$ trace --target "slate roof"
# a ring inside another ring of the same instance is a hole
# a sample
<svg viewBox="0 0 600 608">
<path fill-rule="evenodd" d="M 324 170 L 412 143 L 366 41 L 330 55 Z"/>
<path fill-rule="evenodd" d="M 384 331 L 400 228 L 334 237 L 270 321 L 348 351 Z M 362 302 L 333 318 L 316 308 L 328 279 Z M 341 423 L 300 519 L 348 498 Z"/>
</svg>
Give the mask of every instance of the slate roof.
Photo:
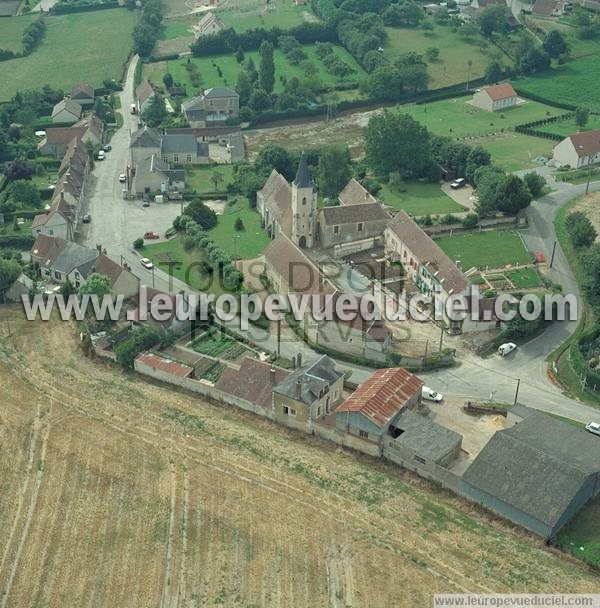
<svg viewBox="0 0 600 608">
<path fill-rule="evenodd" d="M 140 177 L 148 173 L 161 173 L 166 174 L 169 169 L 169 165 L 164 161 L 157 155 L 154 154 L 139 163 L 136 169 L 136 177 Z"/>
<path fill-rule="evenodd" d="M 191 154 L 196 155 L 199 150 L 199 144 L 195 136 L 190 134 L 168 134 L 162 136 L 161 145 L 161 153 L 164 154 L 174 153 L 185 154 Z"/>
<path fill-rule="evenodd" d="M 94 89 L 89 84 L 83 83 L 79 83 L 72 88 L 71 93 L 71 98 L 77 98 L 75 97 L 83 98 L 94 99 L 95 94 L 94 93 Z"/>
<path fill-rule="evenodd" d="M 588 131 L 575 134 L 570 136 L 569 138 L 576 151 L 577 155 L 580 157 L 584 157 L 596 154 L 600 151 L 600 130 L 593 131 Z"/>
<path fill-rule="evenodd" d="M 274 392 L 309 405 L 324 395 L 331 385 L 341 378 L 343 374 L 336 370 L 334 361 L 326 355 L 322 356 L 305 366 L 303 366 L 294 371 L 281 382 L 275 386 Z"/>
<path fill-rule="evenodd" d="M 484 87 L 482 88 L 488 95 L 493 101 L 497 101 L 517 96 L 516 92 L 510 83 L 506 82 L 495 85 Z"/>
<path fill-rule="evenodd" d="M 268 245 L 264 252 L 265 261 L 270 267 L 275 272 L 287 283 L 290 293 L 318 294 L 322 289 L 320 283 L 320 273 L 318 267 L 306 256 L 304 252 L 293 243 L 287 236 L 280 234 Z"/>
<path fill-rule="evenodd" d="M 260 192 L 263 198 L 265 206 L 270 209 L 275 216 L 281 226 L 283 232 L 286 234 L 291 234 L 292 214 L 291 205 L 292 195 L 292 191 L 291 187 L 285 178 L 275 170 L 273 170 Z"/>
<path fill-rule="evenodd" d="M 182 378 L 186 378 L 191 376 L 193 372 L 193 368 L 167 358 L 161 357 L 153 353 L 142 353 L 135 359 L 138 361 L 146 365 L 164 372 L 170 375 Z"/>
<path fill-rule="evenodd" d="M 225 369 L 216 384 L 216 388 L 267 409 L 271 409 L 272 399 L 272 394 L 274 386 L 280 383 L 288 376 L 290 372 L 246 355 L 242 361 L 239 370 L 229 367 Z"/>
<path fill-rule="evenodd" d="M 40 234 L 37 237 L 31 251 L 32 256 L 40 260 L 40 266 L 61 272 L 67 274 L 77 268 L 86 264 L 99 256 L 98 250 L 84 247 L 73 242 Z"/>
<path fill-rule="evenodd" d="M 408 215 L 405 211 L 401 210 L 388 225 L 388 229 L 398 236 L 398 237 L 428 270 L 448 294 L 456 294 L 461 292 L 468 286 L 469 282 L 467 278 L 457 266 L 444 252 Z"/>
<path fill-rule="evenodd" d="M 299 188 L 313 188 L 314 184 L 308 165 L 305 153 L 302 152 L 294 181 L 292 182 Z"/>
<path fill-rule="evenodd" d="M 161 140 L 160 134 L 146 125 L 132 134 L 130 142 L 130 147 L 141 147 L 160 148 Z"/>
<path fill-rule="evenodd" d="M 600 471 L 600 442 L 598 438 L 579 428 L 541 413 L 534 413 L 509 429 L 497 432 L 478 455 L 463 476 L 464 480 L 483 491 L 512 506 L 552 528 L 556 525 L 587 478 Z"/>
<path fill-rule="evenodd" d="M 432 420 L 414 411 L 404 410 L 393 425 L 404 432 L 393 441 L 411 450 L 417 455 L 429 462 L 439 463 L 462 444 L 462 436 L 458 433 L 438 424 Z"/>
<path fill-rule="evenodd" d="M 365 223 L 375 221 L 387 220 L 392 217 L 379 202 L 370 203 L 324 207 L 320 209 L 325 225 L 335 225 L 350 224 L 362 222 Z"/>
<path fill-rule="evenodd" d="M 354 205 L 368 203 L 374 203 L 378 200 L 370 194 L 355 178 L 351 178 L 339 195 L 338 198 L 340 205 Z"/>
<path fill-rule="evenodd" d="M 204 91 L 204 97 L 208 99 L 227 98 L 235 98 L 239 97 L 238 93 L 234 90 L 227 87 L 212 87 Z"/>
<path fill-rule="evenodd" d="M 335 412 L 359 412 L 380 428 L 385 427 L 393 417 L 397 415 L 406 404 L 415 394 L 420 393 L 423 383 L 419 378 L 402 368 L 386 368 L 375 371 L 366 381 L 359 385 L 356 391 L 337 408 Z"/>
<path fill-rule="evenodd" d="M 74 115 L 78 120 L 81 115 L 82 111 L 81 105 L 74 101 L 70 99 L 65 98 L 57 103 L 54 107 L 52 113 L 52 119 L 62 111 L 65 110 Z"/>
</svg>

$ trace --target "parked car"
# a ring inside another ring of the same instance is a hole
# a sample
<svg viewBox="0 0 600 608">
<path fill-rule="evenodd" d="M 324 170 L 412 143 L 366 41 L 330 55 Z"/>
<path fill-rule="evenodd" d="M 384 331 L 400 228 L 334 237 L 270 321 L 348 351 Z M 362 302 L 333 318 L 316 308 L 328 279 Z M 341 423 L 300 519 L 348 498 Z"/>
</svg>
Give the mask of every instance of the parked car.
<svg viewBox="0 0 600 608">
<path fill-rule="evenodd" d="M 439 393 L 435 391 L 429 387 L 423 385 L 422 390 L 422 398 L 428 400 L 436 402 L 441 402 L 444 398 L 443 394 Z"/>
<path fill-rule="evenodd" d="M 105 152 L 110 152 L 112 150 L 112 146 L 109 144 L 107 144 L 103 146 L 102 150 Z"/>
<path fill-rule="evenodd" d="M 130 113 L 132 114 L 136 114 L 137 108 L 135 103 L 131 103 L 133 104 L 130 104 Z"/>
<path fill-rule="evenodd" d="M 126 175 L 122 173 L 122 174 L 119 175 L 119 182 L 124 183 L 126 182 Z"/>
<path fill-rule="evenodd" d="M 517 349 L 517 345 L 515 343 L 509 342 L 510 343 L 505 343 L 501 345 L 498 349 L 498 353 L 503 357 L 504 357 L 516 349 Z"/>
<path fill-rule="evenodd" d="M 150 240 L 159 239 L 160 237 L 160 235 L 159 234 L 155 232 L 150 231 L 145 233 L 143 238 L 146 240 Z"/>
<path fill-rule="evenodd" d="M 149 207 L 150 205 L 150 201 L 148 199 L 144 199 L 142 205 L 144 207 Z"/>
<path fill-rule="evenodd" d="M 600 423 L 590 422 L 585 427 L 587 431 L 593 434 L 600 436 Z"/>
<path fill-rule="evenodd" d="M 153 264 L 150 259 L 146 258 L 142 258 L 141 260 L 140 258 L 140 264 L 145 268 L 151 270 L 149 269 L 153 269 Z"/>
<path fill-rule="evenodd" d="M 89 214 L 85 214 L 82 219 L 82 222 L 86 224 L 91 222 L 91 215 Z"/>
<path fill-rule="evenodd" d="M 98 161 L 102 161 L 105 160 L 105 152 L 102 150 L 101 149 L 98 153 L 97 158 Z"/>
<path fill-rule="evenodd" d="M 453 189 L 459 189 L 465 186 L 466 182 L 465 178 L 459 178 L 450 183 L 450 187 Z"/>
</svg>

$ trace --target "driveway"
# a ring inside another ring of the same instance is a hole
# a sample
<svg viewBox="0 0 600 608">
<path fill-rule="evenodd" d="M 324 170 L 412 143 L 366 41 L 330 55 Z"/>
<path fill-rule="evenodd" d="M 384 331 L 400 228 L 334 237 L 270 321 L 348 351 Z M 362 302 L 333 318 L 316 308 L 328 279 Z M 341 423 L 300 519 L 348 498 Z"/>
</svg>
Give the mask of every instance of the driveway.
<svg viewBox="0 0 600 608">
<path fill-rule="evenodd" d="M 84 206 L 84 213 L 89 213 L 92 218 L 91 224 L 79 227 L 78 240 L 89 247 L 102 246 L 109 255 L 118 260 L 122 256 L 127 256 L 131 253 L 133 241 L 150 230 L 162 234 L 171 225 L 174 218 L 182 212 L 180 202 L 153 203 L 147 208 L 142 207 L 142 200 L 124 200 L 122 196 L 123 185 L 118 180 L 119 174 L 125 173 L 129 158 L 129 146 L 131 134 L 138 128 L 138 116 L 130 114 L 129 109 L 134 100 L 134 74 L 139 59 L 137 55 L 131 59 L 122 91 L 119 95 L 123 120 L 123 126 L 115 132 L 111 140 L 112 150 L 106 154 L 106 161 L 95 161 L 95 166 L 90 178 L 90 193 Z"/>
<path fill-rule="evenodd" d="M 456 189 L 451 188 L 449 183 L 443 183 L 441 187 L 442 191 L 449 197 L 463 207 L 469 212 L 474 212 L 476 200 L 473 194 L 474 190 L 471 185 L 466 185 L 462 188 Z M 460 213 L 456 213 L 453 215 L 460 215 Z"/>
</svg>

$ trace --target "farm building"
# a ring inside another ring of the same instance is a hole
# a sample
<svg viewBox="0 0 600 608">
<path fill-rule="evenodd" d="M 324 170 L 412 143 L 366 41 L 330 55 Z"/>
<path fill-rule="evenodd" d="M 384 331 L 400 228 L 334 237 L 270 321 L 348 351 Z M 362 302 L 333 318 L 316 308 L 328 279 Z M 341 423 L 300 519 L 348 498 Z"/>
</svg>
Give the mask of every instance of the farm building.
<svg viewBox="0 0 600 608">
<path fill-rule="evenodd" d="M 227 27 L 224 22 L 216 15 L 212 12 L 209 11 L 202 17 L 196 25 L 192 26 L 193 33 L 196 39 L 203 37 L 217 34 Z"/>
<path fill-rule="evenodd" d="M 553 160 L 561 166 L 565 166 L 573 168 L 579 168 L 600 162 L 600 130 L 594 130 L 575 134 L 568 137 L 555 146 L 553 153 Z"/>
<path fill-rule="evenodd" d="M 414 410 L 420 404 L 423 382 L 413 374 L 402 368 L 387 368 L 377 370 L 364 382 L 359 386 L 355 392 L 335 409 L 335 419 L 336 427 L 348 433 L 369 441 L 381 444 L 385 436 L 395 428 L 395 422 L 403 410 Z"/>
<path fill-rule="evenodd" d="M 518 97 L 516 92 L 510 83 L 503 83 L 482 88 L 473 95 L 472 102 L 473 106 L 489 111 L 497 111 L 517 106 Z"/>
<path fill-rule="evenodd" d="M 81 105 L 69 99 L 63 99 L 54 106 L 52 113 L 52 122 L 56 124 L 67 124 L 76 122 L 80 119 L 82 111 Z"/>
<path fill-rule="evenodd" d="M 84 107 L 90 106 L 94 105 L 95 101 L 95 96 L 94 89 L 89 84 L 83 83 L 79 83 L 72 88 L 70 96 L 72 100 L 76 102 L 80 105 Z"/>
<path fill-rule="evenodd" d="M 462 477 L 471 487 L 471 498 L 497 514 L 545 538 L 551 538 L 582 509 L 586 502 L 600 492 L 600 440 L 584 430 L 536 411 L 510 428 L 497 432 L 478 455 Z"/>
</svg>

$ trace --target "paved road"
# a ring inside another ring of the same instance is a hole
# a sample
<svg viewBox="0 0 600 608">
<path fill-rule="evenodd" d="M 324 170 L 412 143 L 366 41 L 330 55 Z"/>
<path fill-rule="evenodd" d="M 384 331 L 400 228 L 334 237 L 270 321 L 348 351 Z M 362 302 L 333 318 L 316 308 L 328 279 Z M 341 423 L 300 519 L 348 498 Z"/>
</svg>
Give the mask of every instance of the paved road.
<svg viewBox="0 0 600 608">
<path fill-rule="evenodd" d="M 175 203 L 153 204 L 147 208 L 142 207 L 141 200 L 124 200 L 122 194 L 123 185 L 118 180 L 118 176 L 124 172 L 129 160 L 129 145 L 131 133 L 138 129 L 138 116 L 130 114 L 129 108 L 134 99 L 134 79 L 135 69 L 139 59 L 137 55 L 131 59 L 123 89 L 119 95 L 123 120 L 123 126 L 115 132 L 110 142 L 113 149 L 106 155 L 106 160 L 96 162 L 91 176 L 89 194 L 84 212 L 93 216 L 90 224 L 81 228 L 78 240 L 89 247 L 100 245 L 115 259 L 131 254 L 133 241 L 148 231 L 154 231 L 162 234 L 180 212 L 180 205 Z M 139 267 L 139 255 L 129 260 L 133 268 Z"/>
</svg>

